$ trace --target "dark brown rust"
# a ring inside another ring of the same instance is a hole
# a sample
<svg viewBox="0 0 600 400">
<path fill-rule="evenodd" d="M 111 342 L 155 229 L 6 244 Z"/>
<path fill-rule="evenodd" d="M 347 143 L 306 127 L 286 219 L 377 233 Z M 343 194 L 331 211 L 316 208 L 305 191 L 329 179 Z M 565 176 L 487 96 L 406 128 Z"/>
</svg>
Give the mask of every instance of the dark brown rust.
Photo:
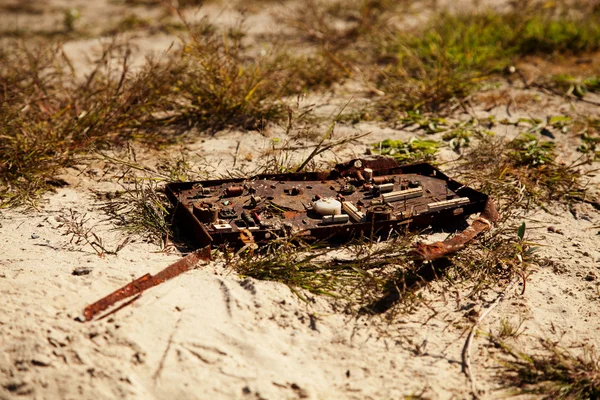
<svg viewBox="0 0 600 400">
<path fill-rule="evenodd" d="M 197 202 L 193 204 L 193 213 L 200 222 L 207 223 L 212 223 L 216 222 L 218 218 L 219 210 L 216 205 L 204 202 Z"/>
<path fill-rule="evenodd" d="M 211 256 L 210 247 L 206 247 L 193 252 L 164 269 L 155 275 L 146 274 L 85 308 L 84 315 L 86 321 L 92 320 L 96 315 L 122 301 L 173 278 L 191 269 L 201 260 L 210 260 Z"/>
<path fill-rule="evenodd" d="M 335 166 L 335 170 L 342 176 L 351 176 L 358 171 L 363 172 L 366 167 L 374 171 L 390 170 L 398 167 L 398 164 L 393 157 L 379 156 L 372 156 L 369 158 L 363 158 L 356 160 L 352 160 L 345 163 L 340 163 Z"/>
<path fill-rule="evenodd" d="M 394 177 L 386 176 L 380 176 L 372 178 L 372 182 L 377 185 L 385 184 L 386 183 L 390 183 L 394 182 Z"/>
</svg>

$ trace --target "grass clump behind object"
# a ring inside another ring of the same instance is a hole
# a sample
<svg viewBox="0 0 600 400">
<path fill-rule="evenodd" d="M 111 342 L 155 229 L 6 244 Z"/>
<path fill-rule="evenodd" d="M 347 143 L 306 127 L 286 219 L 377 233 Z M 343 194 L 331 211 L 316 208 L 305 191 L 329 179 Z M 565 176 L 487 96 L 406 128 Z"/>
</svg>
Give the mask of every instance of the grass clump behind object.
<svg viewBox="0 0 600 400">
<path fill-rule="evenodd" d="M 523 134 L 513 140 L 508 141 L 490 136 L 483 137 L 479 143 L 464 154 L 464 162 L 455 170 L 460 179 L 499 200 L 500 206 L 510 208 L 514 206 L 526 208 L 533 204 L 542 205 L 551 200 L 567 200 L 571 198 L 582 198 L 586 190 L 581 182 L 582 174 L 578 168 L 590 162 L 585 157 L 569 165 L 563 164 L 557 161 L 557 155 L 553 143 L 544 141 L 530 134 Z"/>
<path fill-rule="evenodd" d="M 121 146 L 130 141 L 142 142 L 154 147 L 175 142 L 192 127 L 211 133 L 227 128 L 262 129 L 267 122 L 275 122 L 288 116 L 288 110 L 282 98 L 287 95 L 330 85 L 336 80 L 337 69 L 327 70 L 327 59 L 317 55 L 306 58 L 281 56 L 275 53 L 254 57 L 248 56 L 242 43 L 243 33 L 241 29 L 218 33 L 208 23 L 188 27 L 191 39 L 184 42 L 182 50 L 172 50 L 159 60 L 148 59 L 140 69 L 133 71 L 129 68 L 130 49 L 114 42 L 106 46 L 92 66 L 92 71 L 84 76 L 78 76 L 60 46 L 29 47 L 17 44 L 0 52 L 0 197 L 0 205 L 32 204 L 56 181 L 52 179 L 61 168 L 72 165 L 76 156 L 90 151 L 112 146 Z"/>
<path fill-rule="evenodd" d="M 505 14 L 489 11 L 457 14 L 443 13 L 435 17 L 426 28 L 409 33 L 402 31 L 389 33 L 376 39 L 378 51 L 377 56 L 385 65 L 376 75 L 377 87 L 386 94 L 379 102 L 379 112 L 385 118 L 393 118 L 399 109 L 439 111 L 452 99 L 463 99 L 482 83 L 511 65 L 519 59 L 531 55 L 546 56 L 578 54 L 600 50 L 600 22 L 598 9 L 584 10 L 572 14 L 569 7 L 560 4 L 544 8 L 533 4 L 524 10 L 516 6 Z"/>
<path fill-rule="evenodd" d="M 177 120 L 214 132 L 227 127 L 259 128 L 270 120 L 281 118 L 285 116 L 283 104 L 277 100 L 277 93 L 282 93 L 282 89 L 272 77 L 279 67 L 278 62 L 271 57 L 246 58 L 242 41 L 244 35 L 241 28 L 224 33 L 211 30 L 190 27 L 190 40 L 186 42 L 179 60 L 183 66 L 185 73 L 179 75 L 174 82 L 174 94 L 172 106 Z"/>
</svg>

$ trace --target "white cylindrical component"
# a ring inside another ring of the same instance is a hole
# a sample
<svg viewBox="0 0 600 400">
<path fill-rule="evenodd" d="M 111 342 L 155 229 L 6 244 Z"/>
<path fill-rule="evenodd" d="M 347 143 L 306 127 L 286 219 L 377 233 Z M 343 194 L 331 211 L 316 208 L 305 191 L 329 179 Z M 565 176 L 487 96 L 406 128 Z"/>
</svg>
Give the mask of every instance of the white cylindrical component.
<svg viewBox="0 0 600 400">
<path fill-rule="evenodd" d="M 322 220 L 323 224 L 341 224 L 349 222 L 349 216 L 345 214 L 341 215 L 329 215 L 323 216 Z"/>
<path fill-rule="evenodd" d="M 445 201 L 436 202 L 428 204 L 428 211 L 437 211 L 449 208 L 457 207 L 466 204 L 470 202 L 469 198 L 465 197 L 457 198 Z"/>
<path fill-rule="evenodd" d="M 364 214 L 360 211 L 358 209 L 353 203 L 346 201 L 342 203 L 343 210 L 356 222 L 362 222 L 364 218 Z"/>
<path fill-rule="evenodd" d="M 415 188 L 404 190 L 392 192 L 390 193 L 382 194 L 383 201 L 387 203 L 403 200 L 416 197 L 419 197 L 423 195 L 423 191 L 422 187 L 417 187 L 419 188 Z"/>
<path fill-rule="evenodd" d="M 373 191 L 376 192 L 383 193 L 390 192 L 394 190 L 394 183 L 385 183 L 387 184 L 375 185 L 373 187 Z"/>
<path fill-rule="evenodd" d="M 313 210 L 318 214 L 322 216 L 333 215 L 337 215 L 341 214 L 341 206 L 342 208 L 341 202 L 333 198 L 324 198 L 313 202 Z"/>
<path fill-rule="evenodd" d="M 370 168 L 365 168 L 362 174 L 365 180 L 365 181 L 370 182 L 372 178 L 373 174 L 373 170 Z"/>
</svg>

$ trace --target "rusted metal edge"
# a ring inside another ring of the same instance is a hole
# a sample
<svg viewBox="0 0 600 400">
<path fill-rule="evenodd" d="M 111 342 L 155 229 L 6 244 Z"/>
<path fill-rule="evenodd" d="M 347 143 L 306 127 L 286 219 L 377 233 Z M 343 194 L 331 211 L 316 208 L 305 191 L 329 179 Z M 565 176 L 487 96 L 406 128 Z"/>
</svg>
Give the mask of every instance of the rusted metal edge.
<svg viewBox="0 0 600 400">
<path fill-rule="evenodd" d="M 494 203 L 492 199 L 488 198 L 483 211 L 480 215 L 470 226 L 460 233 L 447 240 L 442 241 L 429 244 L 419 242 L 414 245 L 415 248 L 411 250 L 411 255 L 418 260 L 428 261 L 440 258 L 462 249 L 473 239 L 478 235 L 484 232 L 492 229 L 494 224 L 498 221 L 499 217 Z"/>
<path fill-rule="evenodd" d="M 85 321 L 91 321 L 95 316 L 120 302 L 133 296 L 137 295 L 150 288 L 156 286 L 181 274 L 191 269 L 201 260 L 211 260 L 211 252 L 210 245 L 193 252 L 162 270 L 155 275 L 146 274 L 110 294 L 85 308 L 84 313 L 84 317 Z"/>
</svg>

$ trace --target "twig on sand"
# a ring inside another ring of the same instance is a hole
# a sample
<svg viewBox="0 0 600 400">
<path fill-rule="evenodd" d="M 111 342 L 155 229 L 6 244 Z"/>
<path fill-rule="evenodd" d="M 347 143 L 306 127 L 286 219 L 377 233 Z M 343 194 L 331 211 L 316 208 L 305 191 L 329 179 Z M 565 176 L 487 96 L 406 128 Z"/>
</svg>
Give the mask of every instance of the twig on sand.
<svg viewBox="0 0 600 400">
<path fill-rule="evenodd" d="M 462 371 L 468 378 L 471 384 L 471 391 L 474 399 L 480 399 L 476 385 L 476 380 L 471 369 L 471 347 L 477 328 L 481 323 L 491 312 L 496 307 L 502 302 L 507 292 L 511 289 L 515 282 L 514 280 L 507 286 L 503 292 L 499 294 L 493 303 L 484 311 L 473 325 L 470 331 L 464 346 L 462 354 Z"/>
</svg>

